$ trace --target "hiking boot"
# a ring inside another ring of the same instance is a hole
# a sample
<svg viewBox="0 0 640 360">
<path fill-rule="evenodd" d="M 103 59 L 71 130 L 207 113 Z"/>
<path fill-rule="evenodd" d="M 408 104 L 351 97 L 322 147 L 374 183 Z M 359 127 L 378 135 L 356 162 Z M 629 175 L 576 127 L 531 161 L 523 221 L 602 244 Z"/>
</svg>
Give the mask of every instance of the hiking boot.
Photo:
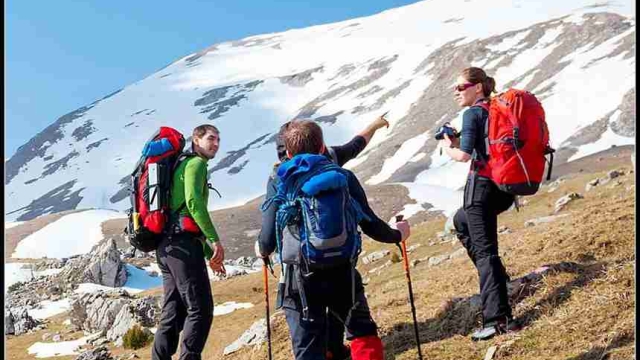
<svg viewBox="0 0 640 360">
<path fill-rule="evenodd" d="M 487 340 L 492 338 L 496 335 L 501 334 L 519 331 L 521 327 L 517 320 L 511 319 L 504 319 L 490 322 L 484 325 L 484 327 L 474 332 L 470 338 L 474 341 L 480 341 Z"/>
</svg>

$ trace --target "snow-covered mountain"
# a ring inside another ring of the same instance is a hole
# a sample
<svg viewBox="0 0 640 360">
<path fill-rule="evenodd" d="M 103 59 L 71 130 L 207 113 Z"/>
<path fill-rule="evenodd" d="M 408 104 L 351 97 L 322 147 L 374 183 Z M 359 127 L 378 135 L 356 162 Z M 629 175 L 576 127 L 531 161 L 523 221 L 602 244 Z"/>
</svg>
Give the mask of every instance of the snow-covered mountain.
<svg viewBox="0 0 640 360">
<path fill-rule="evenodd" d="M 402 181 L 428 201 L 444 203 L 440 189 L 456 190 L 463 185 L 467 164 L 456 164 L 440 155 L 432 135 L 437 127 L 448 120 L 459 126 L 461 111 L 453 101 L 451 87 L 460 70 L 470 65 L 483 67 L 498 81 L 498 88 L 516 87 L 534 91 L 545 107 L 553 145 L 559 149 L 559 161 L 569 161 L 617 145 L 634 144 L 635 126 L 635 29 L 634 4 L 631 0 L 602 2 L 591 0 L 493 0 L 427 0 L 370 16 L 342 22 L 249 37 L 241 40 L 221 43 L 182 58 L 146 78 L 59 118 L 17 150 L 5 164 L 6 221 L 25 221 L 41 215 L 72 209 L 91 208 L 124 210 L 129 206 L 127 181 L 144 143 L 159 126 L 169 125 L 189 135 L 194 126 L 211 122 L 221 130 L 222 145 L 217 157 L 210 162 L 211 180 L 224 197 L 211 196 L 211 209 L 241 204 L 264 193 L 265 180 L 276 158 L 274 137 L 280 125 L 293 117 L 315 118 L 323 127 L 328 144 L 344 142 L 382 112 L 389 110 L 390 128 L 381 130 L 362 155 L 348 164 L 367 185 Z"/>
</svg>

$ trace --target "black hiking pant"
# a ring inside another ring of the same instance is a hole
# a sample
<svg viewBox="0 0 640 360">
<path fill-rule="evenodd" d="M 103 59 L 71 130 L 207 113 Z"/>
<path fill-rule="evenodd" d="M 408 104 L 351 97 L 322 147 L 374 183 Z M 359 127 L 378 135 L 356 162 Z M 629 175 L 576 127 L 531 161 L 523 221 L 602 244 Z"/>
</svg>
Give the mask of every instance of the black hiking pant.
<svg viewBox="0 0 640 360">
<path fill-rule="evenodd" d="M 206 342 L 213 319 L 213 299 L 202 246 L 199 239 L 188 233 L 180 233 L 164 238 L 156 251 L 156 258 L 163 277 L 164 299 L 160 322 L 156 330 L 152 352 L 152 360 L 171 360 L 172 355 L 176 353 L 181 331 L 182 333 L 180 360 L 200 360 L 202 351 Z"/>
<path fill-rule="evenodd" d="M 351 341 L 356 338 L 373 335 L 377 335 L 377 325 L 371 317 L 360 274 L 349 265 L 339 268 L 314 272 L 303 280 L 304 294 L 308 308 L 308 320 L 304 319 L 303 308 L 300 291 L 295 286 L 289 286 L 284 296 L 282 305 L 288 325 L 294 354 L 296 360 L 308 360 L 325 359 L 326 350 L 333 351 L 337 358 L 342 358 L 349 354 L 342 354 L 338 344 L 342 345 L 342 332 L 330 332 L 337 326 L 337 322 L 346 329 L 346 338 Z M 357 305 L 353 307 L 352 290 L 355 290 L 355 300 Z M 295 276 L 293 270 L 288 276 Z M 326 315 L 327 307 L 329 312 L 328 318 Z M 287 282 L 296 281 L 290 278 Z"/>
<path fill-rule="evenodd" d="M 478 271 L 482 304 L 483 324 L 505 317 L 512 318 L 512 312 L 509 302 L 507 290 L 508 276 L 499 256 L 498 248 L 497 221 L 498 215 L 510 208 L 514 201 L 514 196 L 500 190 L 491 180 L 481 177 L 474 178 L 471 174 L 465 185 L 463 207 L 456 212 L 453 219 L 458 238 L 466 249 L 469 256 Z"/>
</svg>

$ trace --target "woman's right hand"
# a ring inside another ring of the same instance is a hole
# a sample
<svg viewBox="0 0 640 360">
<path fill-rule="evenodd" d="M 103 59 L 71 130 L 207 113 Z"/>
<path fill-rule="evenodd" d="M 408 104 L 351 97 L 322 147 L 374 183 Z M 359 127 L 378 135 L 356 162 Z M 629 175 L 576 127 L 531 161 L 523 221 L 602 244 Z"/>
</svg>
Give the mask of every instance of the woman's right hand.
<svg viewBox="0 0 640 360">
<path fill-rule="evenodd" d="M 394 223 L 395 227 L 401 234 L 401 242 L 407 240 L 410 235 L 410 226 L 407 220 L 403 220 L 398 222 Z"/>
</svg>

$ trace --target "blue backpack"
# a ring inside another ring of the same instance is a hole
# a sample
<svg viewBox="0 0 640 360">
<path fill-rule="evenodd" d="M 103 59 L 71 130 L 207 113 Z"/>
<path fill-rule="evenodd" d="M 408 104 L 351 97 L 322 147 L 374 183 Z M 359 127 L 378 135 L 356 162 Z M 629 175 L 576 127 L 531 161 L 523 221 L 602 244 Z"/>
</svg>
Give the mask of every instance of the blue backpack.
<svg viewBox="0 0 640 360">
<path fill-rule="evenodd" d="M 357 223 L 369 217 L 362 211 L 361 205 L 350 196 L 348 188 L 348 175 L 345 170 L 321 155 L 301 154 L 280 165 L 276 173 L 280 181 L 276 195 L 265 203 L 265 207 L 275 200 L 278 207 L 276 215 L 276 230 L 277 248 L 281 263 L 304 266 L 311 271 L 333 267 L 354 262 L 361 250 L 361 238 Z"/>
</svg>

